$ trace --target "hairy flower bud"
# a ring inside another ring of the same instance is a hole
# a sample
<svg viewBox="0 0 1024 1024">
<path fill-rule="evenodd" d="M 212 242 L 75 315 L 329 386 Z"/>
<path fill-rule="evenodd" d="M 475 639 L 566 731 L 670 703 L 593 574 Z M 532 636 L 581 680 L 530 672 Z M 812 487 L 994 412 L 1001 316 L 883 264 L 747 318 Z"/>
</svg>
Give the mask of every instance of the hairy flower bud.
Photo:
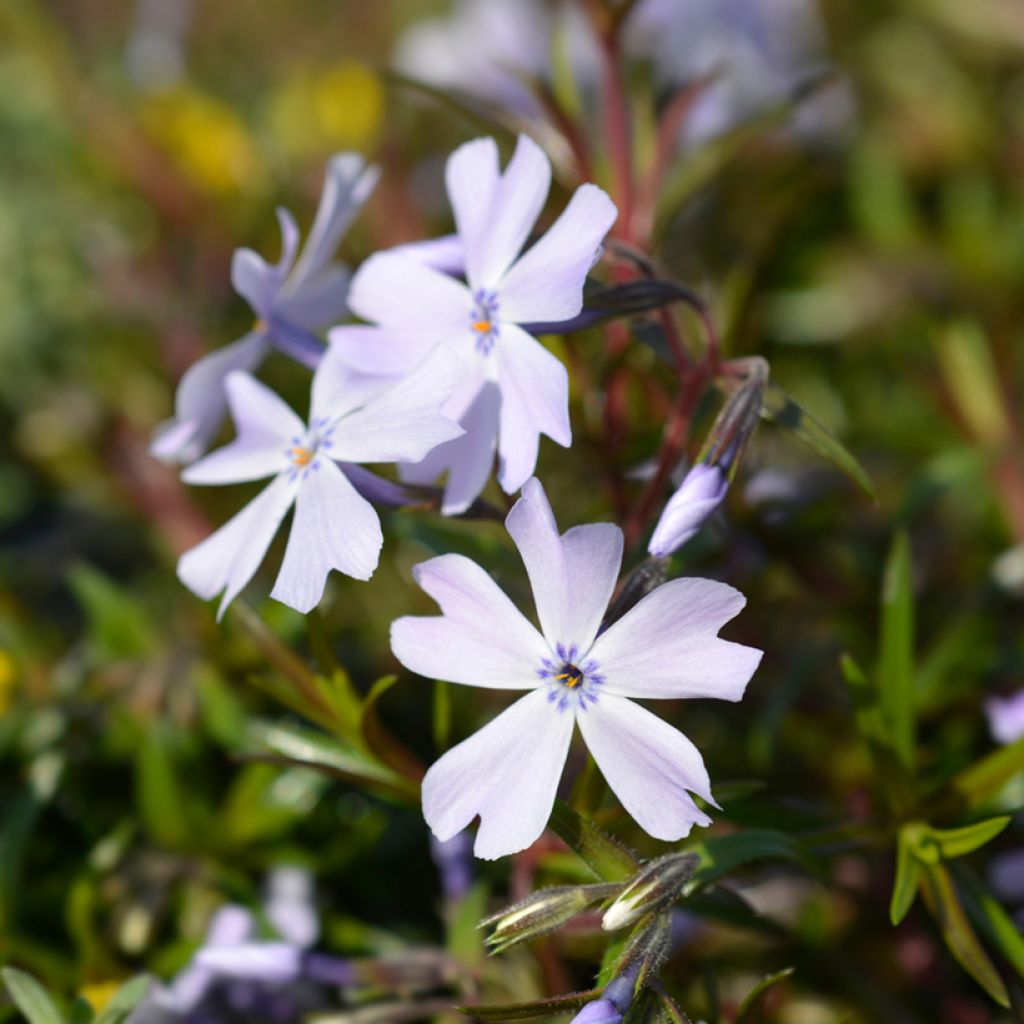
<svg viewBox="0 0 1024 1024">
<path fill-rule="evenodd" d="M 548 933 L 560 927 L 597 901 L 617 894 L 623 886 L 617 883 L 556 887 L 540 890 L 516 904 L 481 922 L 481 927 L 494 927 L 486 941 L 493 953 L 501 952 L 512 946 Z"/>
<path fill-rule="evenodd" d="M 691 877 L 699 862 L 697 855 L 690 853 L 665 855 L 647 863 L 604 913 L 601 927 L 606 930 L 617 930 L 633 923 L 645 915 L 663 909 L 680 897 L 684 885 Z"/>
</svg>

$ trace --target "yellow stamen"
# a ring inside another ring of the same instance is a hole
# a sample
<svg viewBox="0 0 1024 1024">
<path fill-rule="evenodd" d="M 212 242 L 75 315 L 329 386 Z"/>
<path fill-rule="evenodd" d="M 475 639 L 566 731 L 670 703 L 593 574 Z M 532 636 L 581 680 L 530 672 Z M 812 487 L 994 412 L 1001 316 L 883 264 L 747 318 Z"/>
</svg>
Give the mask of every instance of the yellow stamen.
<svg viewBox="0 0 1024 1024">
<path fill-rule="evenodd" d="M 582 682 L 582 674 L 577 671 L 568 671 L 553 677 L 558 681 L 564 682 L 569 688 L 573 688 Z"/>
<path fill-rule="evenodd" d="M 314 453 L 311 450 L 300 447 L 292 447 L 292 458 L 294 463 L 301 467 L 307 466 L 312 461 Z"/>
<path fill-rule="evenodd" d="M 490 333 L 492 329 L 492 323 L 488 320 L 480 320 L 473 323 L 473 330 L 479 333 L 484 334 Z"/>
<path fill-rule="evenodd" d="M 253 330 L 260 333 L 266 333 L 269 329 L 269 324 L 264 318 L 258 318 L 254 321 Z"/>
</svg>

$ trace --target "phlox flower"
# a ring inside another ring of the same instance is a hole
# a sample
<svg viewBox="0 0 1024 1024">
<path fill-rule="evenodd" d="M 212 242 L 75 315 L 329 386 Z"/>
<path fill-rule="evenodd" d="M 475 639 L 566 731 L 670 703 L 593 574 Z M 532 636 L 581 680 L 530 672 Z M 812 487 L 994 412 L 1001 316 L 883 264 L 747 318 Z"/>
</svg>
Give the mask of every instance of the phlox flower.
<svg viewBox="0 0 1024 1024">
<path fill-rule="evenodd" d="M 505 522 L 524 562 L 532 587 L 541 629 L 536 629 L 515 607 L 484 569 L 465 557 L 448 553 L 416 566 L 415 580 L 442 607 L 440 617 L 403 617 L 391 626 L 392 649 L 403 666 L 426 677 L 468 685 L 529 692 L 468 739 L 449 751 L 431 767 L 423 781 L 423 811 L 437 839 L 449 839 L 480 815 L 474 853 L 487 860 L 513 853 L 536 841 L 548 819 L 576 723 L 608 784 L 628 812 L 652 837 L 675 841 L 711 819 L 694 803 L 691 792 L 713 804 L 709 780 L 699 751 L 683 734 L 630 699 L 705 697 L 739 701 L 762 655 L 758 650 L 718 638 L 717 632 L 744 607 L 743 595 L 723 583 L 697 578 L 673 580 L 655 589 L 603 632 L 599 631 L 619 573 L 623 542 L 621 530 L 611 524 L 580 525 L 560 535 L 542 486 L 532 478 Z"/>
<path fill-rule="evenodd" d="M 347 313 L 346 301 L 350 272 L 332 259 L 340 239 L 375 187 L 380 172 L 354 153 L 335 155 L 328 164 L 323 190 L 314 223 L 300 255 L 299 232 L 292 214 L 282 207 L 276 210 L 282 236 L 282 254 L 277 264 L 270 264 L 254 251 L 243 247 L 234 253 L 231 276 L 234 289 L 248 301 L 257 319 L 252 329 L 240 339 L 199 359 L 183 376 L 176 392 L 174 417 L 158 427 L 150 450 L 155 456 L 169 462 L 188 463 L 199 457 L 211 445 L 227 413 L 225 379 L 234 371 L 254 372 L 273 346 L 314 367 L 324 347 L 314 332 L 338 322 Z"/>
<path fill-rule="evenodd" d="M 320 601 L 327 576 L 332 568 L 358 579 L 369 579 L 376 567 L 382 543 L 381 525 L 374 507 L 357 491 L 346 472 L 347 465 L 421 458 L 429 449 L 458 435 L 462 430 L 439 411 L 464 374 L 456 356 L 440 347 L 429 354 L 409 375 L 382 391 L 354 386 L 348 373 L 328 351 L 313 378 L 309 424 L 305 424 L 275 393 L 245 372 L 235 371 L 226 380 L 227 400 L 238 432 L 235 440 L 187 467 L 182 478 L 192 484 L 226 484 L 273 477 L 269 485 L 233 518 L 179 560 L 178 577 L 201 598 L 210 599 L 223 591 L 218 618 L 255 573 L 287 511 L 294 505 L 295 513 L 281 567 L 271 596 L 305 613 Z"/>
<path fill-rule="evenodd" d="M 527 136 L 520 136 L 513 157 L 502 173 L 495 141 L 487 137 L 462 145 L 447 161 L 446 182 L 465 263 L 465 284 L 402 251 L 379 252 L 363 264 L 353 278 L 348 302 L 356 315 L 387 328 L 389 344 L 367 345 L 356 335 L 331 339 L 340 356 L 361 373 L 401 375 L 435 344 L 446 344 L 463 359 L 469 374 L 445 410 L 464 427 L 466 436 L 439 448 L 402 475 L 413 483 L 429 483 L 448 472 L 442 508 L 447 515 L 465 510 L 485 487 L 496 449 L 500 457 L 499 481 L 506 492 L 516 492 L 535 469 L 541 433 L 563 446 L 571 445 L 567 372 L 561 362 L 523 328 L 522 324 L 565 321 L 581 312 L 584 281 L 617 214 L 613 202 L 592 183 L 580 186 L 559 218 L 539 240 L 522 252 L 549 192 L 552 166 L 543 151 Z"/>
<path fill-rule="evenodd" d="M 985 701 L 984 708 L 993 740 L 1001 744 L 1010 744 L 1024 737 L 1024 689 L 1006 698 L 992 697 Z"/>
<path fill-rule="evenodd" d="M 690 469 L 677 490 L 670 499 L 656 525 L 647 549 L 652 556 L 659 557 L 670 555 L 696 534 L 705 521 L 715 512 L 725 498 L 729 484 L 728 477 L 720 466 L 704 463 L 698 463 Z"/>
</svg>

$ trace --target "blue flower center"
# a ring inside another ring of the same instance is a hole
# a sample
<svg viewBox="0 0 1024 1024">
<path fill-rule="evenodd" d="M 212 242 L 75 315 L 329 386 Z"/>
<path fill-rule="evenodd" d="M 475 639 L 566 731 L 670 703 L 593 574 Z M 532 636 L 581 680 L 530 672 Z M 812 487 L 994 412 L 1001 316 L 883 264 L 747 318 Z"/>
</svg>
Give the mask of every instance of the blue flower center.
<svg viewBox="0 0 1024 1024">
<path fill-rule="evenodd" d="M 572 707 L 586 711 L 587 705 L 598 702 L 599 688 L 604 682 L 604 677 L 600 674 L 599 665 L 594 659 L 582 657 L 576 644 L 566 646 L 560 642 L 555 649 L 555 658 L 542 658 L 541 667 L 536 670 L 538 677 L 547 683 L 547 700 L 556 706 L 560 712 Z"/>
<path fill-rule="evenodd" d="M 300 475 L 304 478 L 312 471 L 319 469 L 320 465 L 319 455 L 323 451 L 330 448 L 332 444 L 331 438 L 334 431 L 334 425 L 324 416 L 314 421 L 305 434 L 293 437 L 290 444 L 285 450 L 285 454 L 291 464 L 288 470 L 291 480 Z"/>
<path fill-rule="evenodd" d="M 499 306 L 497 293 L 480 289 L 474 295 L 474 302 L 470 317 L 470 325 L 476 348 L 482 355 L 487 355 L 492 351 L 498 336 L 498 324 L 497 319 Z"/>
</svg>

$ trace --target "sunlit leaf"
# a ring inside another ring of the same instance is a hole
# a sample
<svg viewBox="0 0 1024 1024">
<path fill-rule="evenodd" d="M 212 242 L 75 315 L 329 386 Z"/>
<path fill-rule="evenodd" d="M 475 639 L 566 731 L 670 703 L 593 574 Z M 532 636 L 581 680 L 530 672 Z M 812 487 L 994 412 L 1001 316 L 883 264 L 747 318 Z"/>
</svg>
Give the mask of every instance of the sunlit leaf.
<svg viewBox="0 0 1024 1024">
<path fill-rule="evenodd" d="M 897 857 L 896 872 L 890 906 L 890 920 L 894 926 L 901 922 L 914 902 L 920 885 L 922 868 L 913 851 L 902 829 L 897 841 Z"/>
<path fill-rule="evenodd" d="M 1024 772 L 1024 737 L 1013 743 L 998 749 L 956 775 L 952 781 L 952 786 L 964 799 L 969 809 L 977 808 L 996 795 L 1010 780 Z"/>
<path fill-rule="evenodd" d="M 985 820 L 966 826 L 950 829 L 929 828 L 929 834 L 938 846 L 943 860 L 960 857 L 980 848 L 1004 830 L 1011 820 L 1008 815 Z"/>
<path fill-rule="evenodd" d="M 557 798 L 549 825 L 592 869 L 602 879 L 608 881 L 620 881 L 630 878 L 640 867 L 640 860 L 616 840 L 599 829 L 593 822 L 579 814 L 563 801 Z"/>
<path fill-rule="evenodd" d="M 762 1019 L 764 1001 L 770 991 L 793 974 L 796 968 L 788 967 L 765 977 L 751 990 L 743 1000 L 736 1015 L 735 1024 L 751 1024 Z"/>
<path fill-rule="evenodd" d="M 0 970 L 0 974 L 13 1001 L 30 1024 L 65 1024 L 63 1016 L 45 989 L 31 975 L 10 967 Z"/>
<path fill-rule="evenodd" d="M 884 572 L 881 599 L 881 615 L 878 666 L 877 670 L 881 704 L 896 754 L 903 765 L 910 770 L 913 766 L 916 728 L 916 708 L 913 659 L 914 631 L 914 616 L 910 546 L 906 534 L 901 532 L 894 539 Z"/>
<path fill-rule="evenodd" d="M 94 1024 L 123 1024 L 135 1008 L 144 997 L 151 983 L 151 979 L 145 975 L 140 975 L 129 980 L 120 987 L 103 1009 L 94 1019 Z"/>
</svg>

